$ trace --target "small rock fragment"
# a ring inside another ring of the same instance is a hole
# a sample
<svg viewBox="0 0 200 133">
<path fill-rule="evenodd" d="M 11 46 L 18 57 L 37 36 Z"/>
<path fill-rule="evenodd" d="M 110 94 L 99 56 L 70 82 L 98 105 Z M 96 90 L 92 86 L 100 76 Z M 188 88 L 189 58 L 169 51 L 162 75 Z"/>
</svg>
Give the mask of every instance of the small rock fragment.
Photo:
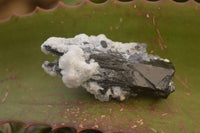
<svg viewBox="0 0 200 133">
<path fill-rule="evenodd" d="M 105 118 L 106 116 L 105 115 L 101 115 L 101 118 Z"/>
<path fill-rule="evenodd" d="M 138 125 L 135 125 L 131 126 L 131 128 L 136 128 L 137 126 Z"/>
<path fill-rule="evenodd" d="M 80 128 L 84 128 L 82 123 L 80 123 L 79 126 Z"/>
<path fill-rule="evenodd" d="M 98 125 L 94 125 L 93 128 L 99 128 L 99 126 Z"/>
</svg>

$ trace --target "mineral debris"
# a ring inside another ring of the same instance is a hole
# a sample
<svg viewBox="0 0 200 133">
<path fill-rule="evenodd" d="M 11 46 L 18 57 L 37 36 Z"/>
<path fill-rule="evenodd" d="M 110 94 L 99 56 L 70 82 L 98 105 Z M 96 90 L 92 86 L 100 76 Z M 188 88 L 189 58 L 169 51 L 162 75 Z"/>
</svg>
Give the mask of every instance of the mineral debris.
<svg viewBox="0 0 200 133">
<path fill-rule="evenodd" d="M 175 88 L 173 80 L 175 69 L 172 63 L 168 59 L 164 59 L 147 53 L 146 48 L 146 44 L 136 43 L 127 43 L 115 42 L 105 37 L 105 35 L 101 34 L 97 36 L 88 36 L 85 34 L 80 34 L 72 38 L 67 38 L 51 37 L 44 42 L 41 46 L 41 50 L 46 54 L 54 55 L 60 57 L 53 62 L 44 61 L 42 68 L 49 74 L 53 76 L 60 75 L 64 84 L 69 88 L 78 88 L 76 87 L 84 88 L 90 93 L 94 95 L 97 100 L 104 101 L 108 101 L 111 99 L 116 99 L 120 101 L 124 101 L 130 96 L 144 95 L 148 95 L 160 98 L 167 98 L 169 94 L 173 92 Z"/>
</svg>

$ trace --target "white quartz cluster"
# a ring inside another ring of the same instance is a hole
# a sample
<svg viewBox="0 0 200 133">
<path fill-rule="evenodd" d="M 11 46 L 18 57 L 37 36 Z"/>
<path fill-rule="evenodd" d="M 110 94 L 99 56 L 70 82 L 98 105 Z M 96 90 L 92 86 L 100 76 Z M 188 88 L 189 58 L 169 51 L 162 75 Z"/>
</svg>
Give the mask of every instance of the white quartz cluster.
<svg viewBox="0 0 200 133">
<path fill-rule="evenodd" d="M 56 71 L 57 67 L 59 69 L 62 76 L 62 80 L 65 85 L 69 88 L 83 87 L 90 93 L 95 95 L 95 97 L 101 101 L 108 101 L 110 97 L 117 98 L 117 97 L 123 100 L 128 92 L 124 91 L 118 86 L 114 86 L 114 91 L 108 90 L 103 96 L 100 92 L 103 88 L 93 81 L 89 81 L 90 78 L 99 73 L 100 68 L 99 64 L 92 59 L 89 59 L 91 53 L 100 53 L 117 52 L 121 54 L 125 59 L 129 60 L 133 59 L 133 61 L 142 60 L 148 61 L 152 58 L 162 59 L 157 56 L 149 55 L 146 51 L 146 44 L 130 43 L 115 42 L 105 37 L 105 35 L 101 34 L 97 36 L 88 36 L 85 34 L 79 34 L 73 38 L 69 38 L 51 37 L 44 42 L 41 46 L 41 50 L 46 54 L 58 55 L 55 53 L 60 53 L 61 55 L 57 62 L 57 66 L 49 67 L 49 62 L 46 60 L 42 66 L 45 71 L 49 74 L 53 76 L 58 75 Z M 55 50 L 57 52 L 51 52 Z"/>
<path fill-rule="evenodd" d="M 68 52 L 59 58 L 59 66 L 61 70 L 62 78 L 63 81 L 67 87 L 72 88 L 78 87 L 80 86 L 86 81 L 94 74 L 98 72 L 98 69 L 99 65 L 94 60 L 90 60 L 90 61 L 88 64 L 86 61 L 83 50 L 79 47 L 75 45 L 72 45 L 68 48 Z"/>
</svg>

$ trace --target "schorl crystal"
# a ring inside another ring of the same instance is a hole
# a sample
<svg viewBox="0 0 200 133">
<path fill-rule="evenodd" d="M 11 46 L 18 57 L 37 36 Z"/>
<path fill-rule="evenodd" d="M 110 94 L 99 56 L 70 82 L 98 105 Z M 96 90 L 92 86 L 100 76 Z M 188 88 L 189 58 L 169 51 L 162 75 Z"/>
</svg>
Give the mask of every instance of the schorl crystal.
<svg viewBox="0 0 200 133">
<path fill-rule="evenodd" d="M 61 76 L 64 84 L 69 88 L 75 88 L 80 87 L 84 88 L 89 92 L 95 96 L 95 98 L 101 101 L 108 101 L 113 98 L 122 101 L 126 100 L 130 96 L 147 95 L 159 98 L 167 98 L 169 94 L 173 92 L 175 88 L 173 80 L 175 69 L 172 63 L 168 59 L 164 59 L 147 53 L 146 48 L 146 44 L 134 43 L 127 43 L 115 42 L 105 37 L 105 35 L 101 34 L 97 36 L 88 36 L 84 34 L 80 34 L 72 38 L 65 38 L 51 37 L 44 42 L 41 46 L 41 50 L 45 53 L 54 55 L 59 57 L 59 59 L 54 61 L 53 63 L 45 61 L 42 66 L 45 71 L 49 74 L 53 76 L 57 75 Z"/>
</svg>

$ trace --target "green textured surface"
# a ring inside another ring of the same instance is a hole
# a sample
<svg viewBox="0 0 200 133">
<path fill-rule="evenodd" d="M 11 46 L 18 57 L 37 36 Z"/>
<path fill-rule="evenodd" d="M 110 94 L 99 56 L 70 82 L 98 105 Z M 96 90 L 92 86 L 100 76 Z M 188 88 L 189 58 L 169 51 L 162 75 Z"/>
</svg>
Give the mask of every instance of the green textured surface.
<svg viewBox="0 0 200 133">
<path fill-rule="evenodd" d="M 68 5 L 77 5 L 84 1 L 85 0 L 59 0 Z"/>
<path fill-rule="evenodd" d="M 200 5 L 192 2 L 185 4 L 178 4 L 165 0 L 155 3 L 149 3 L 137 0 L 132 3 L 122 4 L 110 2 L 104 5 L 95 6 L 87 3 L 80 7 L 74 8 L 69 8 L 59 7 L 53 11 L 45 12 L 39 11 L 30 16 L 21 18 L 15 17 L 8 21 L 0 24 L 0 103 L 0 120 L 5 121 L 12 120 L 30 123 L 47 123 L 53 126 L 69 126 L 77 129 L 86 128 L 93 128 L 102 131 L 119 131 L 127 133 L 135 131 L 142 132 L 192 132 L 196 133 L 200 132 L 200 86 L 199 79 L 200 71 L 200 58 L 199 54 L 200 50 L 200 39 L 199 35 L 200 31 Z M 40 46 L 47 38 L 52 36 L 63 37 L 72 37 L 80 33 L 85 33 L 89 35 L 97 35 L 103 33 L 109 38 L 115 41 L 130 42 L 142 42 L 148 44 L 148 50 L 164 58 L 169 58 L 174 64 L 176 69 L 175 82 L 177 90 L 166 99 L 162 99 L 158 100 L 146 97 L 132 98 L 122 104 L 115 101 L 101 103 L 83 89 L 69 89 L 64 86 L 60 78 L 47 75 L 40 66 L 46 60 L 52 61 L 55 57 L 44 55 L 40 50 Z"/>
</svg>

